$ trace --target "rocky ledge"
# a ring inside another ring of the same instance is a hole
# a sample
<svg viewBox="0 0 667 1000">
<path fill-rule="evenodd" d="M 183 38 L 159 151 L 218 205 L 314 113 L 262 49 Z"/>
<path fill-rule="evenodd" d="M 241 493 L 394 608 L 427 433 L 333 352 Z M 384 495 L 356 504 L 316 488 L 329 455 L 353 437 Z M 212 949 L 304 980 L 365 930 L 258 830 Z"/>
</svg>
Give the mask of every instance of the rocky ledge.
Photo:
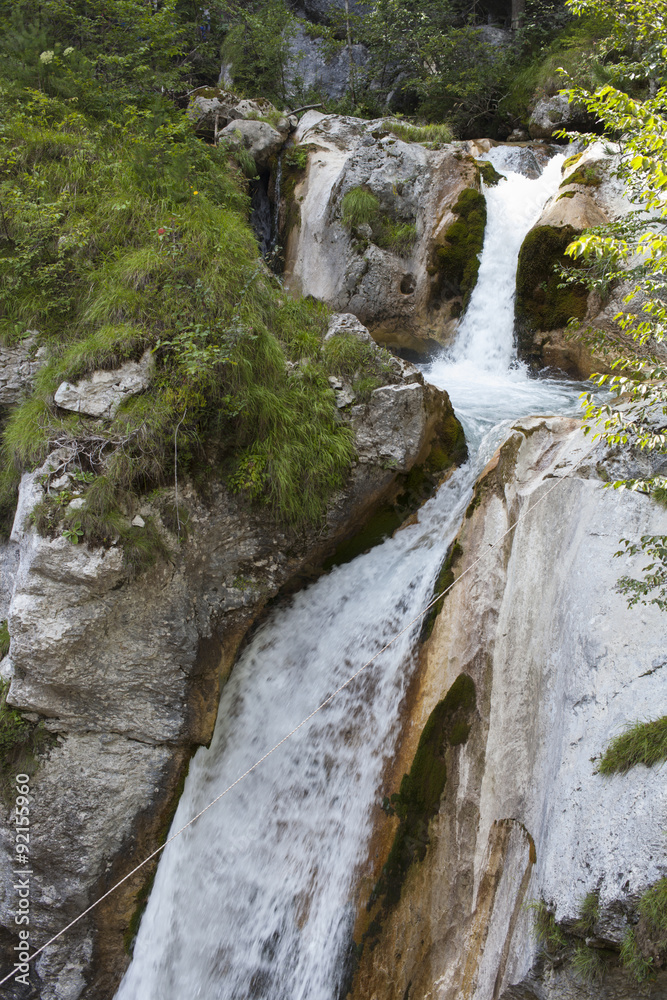
<svg viewBox="0 0 667 1000">
<path fill-rule="evenodd" d="M 11 643 L 0 670 L 9 687 L 8 702 L 51 734 L 31 783 L 31 943 L 39 947 L 164 840 L 193 749 L 210 741 L 220 694 L 240 643 L 267 603 L 288 584 L 293 586 L 320 569 L 324 557 L 359 528 L 376 508 L 403 488 L 406 475 L 416 467 L 429 469 L 435 480 L 466 455 L 463 434 L 446 394 L 425 383 L 417 369 L 397 359 L 393 378 L 362 401 L 342 382 L 336 387 L 340 417 L 354 428 L 358 455 L 345 489 L 332 500 L 325 525 L 298 533 L 286 531 L 218 485 L 203 499 L 191 484 L 180 483 L 178 501 L 188 509 L 188 535 L 166 512 L 173 509 L 173 490 L 159 500 L 146 501 L 133 522 L 137 532 L 156 524 L 170 554 L 137 577 L 129 573 L 118 545 L 99 549 L 39 535 L 30 523 L 29 513 L 46 493 L 74 486 L 74 454 L 62 449 L 35 472 L 23 477 L 13 534 L 2 552 L 2 618 L 7 618 Z M 144 868 L 36 962 L 33 994 L 17 993 L 52 1000 L 111 997 L 125 967 L 141 898 L 152 872 Z M 1 843 L 0 908 L 4 964 L 11 968 L 16 929 L 12 865 L 13 828 L 4 824 Z M 370 338 L 353 316 L 333 317 L 329 336 L 344 332 Z M 66 390 L 79 407 L 98 386 L 93 377 Z M 128 387 L 120 382 L 104 390 L 112 395 Z"/>
</svg>

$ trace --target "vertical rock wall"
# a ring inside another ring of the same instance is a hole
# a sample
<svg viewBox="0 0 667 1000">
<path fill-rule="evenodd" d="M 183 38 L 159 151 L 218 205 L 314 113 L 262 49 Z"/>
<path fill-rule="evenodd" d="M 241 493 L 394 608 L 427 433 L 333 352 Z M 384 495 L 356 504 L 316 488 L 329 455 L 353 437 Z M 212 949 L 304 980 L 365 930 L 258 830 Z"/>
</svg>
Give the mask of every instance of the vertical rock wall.
<svg viewBox="0 0 667 1000">
<path fill-rule="evenodd" d="M 606 779 L 595 773 L 595 761 L 624 724 L 664 712 L 665 619 L 656 608 L 629 609 L 614 588 L 617 578 L 631 567 L 614 557 L 620 536 L 667 531 L 667 513 L 645 496 L 606 490 L 599 476 L 619 459 L 594 448 L 573 419 L 532 418 L 517 425 L 479 482 L 458 539 L 457 577 L 481 560 L 448 595 L 425 649 L 420 688 L 405 742 L 413 748 L 434 708 L 463 672 L 476 683 L 476 714 L 466 741 L 440 747 L 448 775 L 437 814 L 430 822 L 424 859 L 412 863 L 403 882 L 399 903 L 376 914 L 381 930 L 367 939 L 351 996 L 356 1000 L 567 1000 L 632 1000 L 641 990 L 612 960 L 608 979 L 590 986 L 576 978 L 567 953 L 551 967 L 534 938 L 532 902 L 543 900 L 566 929 L 576 923 L 585 894 L 598 893 L 601 915 L 595 930 L 597 942 L 617 951 L 642 891 L 667 874 L 664 829 L 667 794 L 662 769 L 641 766 Z M 664 972 L 642 995 L 664 998 L 667 989 Z M 530 505 L 539 503 L 496 547 L 491 547 Z"/>
</svg>

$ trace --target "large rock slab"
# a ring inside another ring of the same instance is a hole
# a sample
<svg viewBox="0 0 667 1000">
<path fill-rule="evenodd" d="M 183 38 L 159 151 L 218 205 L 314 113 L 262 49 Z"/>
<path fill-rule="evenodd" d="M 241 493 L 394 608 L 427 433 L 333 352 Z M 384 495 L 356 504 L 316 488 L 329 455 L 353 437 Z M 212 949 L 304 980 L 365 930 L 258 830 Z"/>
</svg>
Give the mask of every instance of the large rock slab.
<svg viewBox="0 0 667 1000">
<path fill-rule="evenodd" d="M 400 752 L 409 765 L 424 727 L 434 708 L 462 672 L 476 685 L 476 711 L 467 741 L 446 749 L 447 784 L 429 829 L 430 841 L 423 861 L 412 862 L 396 906 L 382 916 L 378 942 L 364 950 L 352 997 L 394 999 L 436 997 L 440 1000 L 631 1000 L 640 995 L 638 985 L 615 966 L 607 980 L 588 984 L 577 978 L 567 960 L 553 967 L 541 957 L 529 903 L 542 900 L 567 928 L 575 925 L 586 893 L 599 893 L 601 916 L 596 930 L 617 947 L 632 920 L 639 894 L 667 873 L 663 831 L 667 792 L 662 769 L 641 766 L 605 779 L 594 768 L 608 741 L 629 722 L 664 712 L 664 614 L 654 607 L 630 609 L 614 588 L 619 575 L 637 568 L 614 558 L 620 537 L 667 532 L 667 512 L 648 497 L 606 489 L 601 476 L 622 472 L 646 475 L 645 458 L 626 459 L 586 439 L 577 421 L 565 418 L 529 418 L 518 423 L 475 487 L 475 497 L 458 537 L 457 584 L 449 593 L 424 650 L 418 688 Z M 656 983 L 646 985 L 646 997 L 662 998 L 667 988 L 664 971 Z M 378 872 L 386 854 L 374 862 Z"/>
<path fill-rule="evenodd" d="M 61 383 L 54 396 L 55 403 L 61 408 L 95 418 L 113 419 L 122 402 L 127 398 L 145 391 L 150 382 L 154 363 L 152 353 L 148 349 L 138 362 L 128 362 L 117 369 L 109 371 L 96 371 L 91 376 L 73 384 L 66 382 Z"/>
</svg>

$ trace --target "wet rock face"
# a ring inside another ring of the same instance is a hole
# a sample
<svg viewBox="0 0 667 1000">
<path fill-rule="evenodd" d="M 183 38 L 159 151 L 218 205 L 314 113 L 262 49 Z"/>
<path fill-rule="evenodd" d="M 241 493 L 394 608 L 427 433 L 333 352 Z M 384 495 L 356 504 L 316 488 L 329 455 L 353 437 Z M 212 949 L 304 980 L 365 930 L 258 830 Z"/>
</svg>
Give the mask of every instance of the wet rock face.
<svg viewBox="0 0 667 1000">
<path fill-rule="evenodd" d="M 407 348 L 423 354 L 452 338 L 461 311 L 464 293 L 453 269 L 451 282 L 444 281 L 438 250 L 449 248 L 448 231 L 463 218 L 456 205 L 464 191 L 480 192 L 479 169 L 473 157 L 481 152 L 474 143 L 458 143 L 431 149 L 417 142 L 405 142 L 392 133 L 390 123 L 310 112 L 305 113 L 295 137 L 304 152 L 304 167 L 287 171 L 283 186 L 286 199 L 281 212 L 282 241 L 286 248 L 285 280 L 293 290 L 320 298 L 336 310 L 354 313 L 370 330 L 377 341 L 393 348 Z"/>
<path fill-rule="evenodd" d="M 667 872 L 661 841 L 667 795 L 661 770 L 639 766 L 608 778 L 595 773 L 595 763 L 608 743 L 628 721 L 658 715 L 664 681 L 658 665 L 664 663 L 664 616 L 657 608 L 629 609 L 614 587 L 618 576 L 631 569 L 613 558 L 620 536 L 667 532 L 666 511 L 648 498 L 606 490 L 602 478 L 620 459 L 630 474 L 646 475 L 645 456 L 620 458 L 585 438 L 577 421 L 565 418 L 529 418 L 517 424 L 480 479 L 459 536 L 453 575 L 462 579 L 446 598 L 424 650 L 420 680 L 406 738 L 418 752 L 445 697 L 462 674 L 474 681 L 477 707 L 467 721 L 466 739 L 442 742 L 433 751 L 446 768 L 444 789 L 416 856 L 403 878 L 397 900 L 380 916 L 373 947 L 364 948 L 351 999 L 426 1000 L 636 1000 L 640 988 L 619 966 L 618 948 L 629 926 L 635 925 L 637 898 Z M 553 962 L 544 956 L 533 931 L 535 910 L 526 904 L 542 901 L 571 937 Z M 576 973 L 575 950 L 587 944 L 607 948 L 608 972 L 600 982 L 588 983 Z M 577 930 L 585 896 L 597 892 L 599 908 L 593 932 Z M 646 986 L 646 996 L 657 1000 L 667 994 L 666 972 Z M 500 544 L 490 547 L 525 513 Z"/>
<path fill-rule="evenodd" d="M 352 535 L 366 516 L 399 487 L 397 477 L 438 450 L 459 462 L 466 456 L 462 433 L 446 394 L 426 384 L 417 369 L 397 359 L 394 374 L 364 402 L 346 400 L 339 413 L 356 431 L 357 459 L 344 490 L 332 500 L 326 525 L 294 535 L 269 522 L 218 485 L 204 501 L 190 484 L 179 484 L 179 502 L 190 510 L 189 539 L 180 545 L 157 504 L 146 501 L 134 523 L 139 532 L 152 517 L 171 550 L 171 557 L 133 579 L 118 547 L 96 548 L 38 536 L 29 522 L 30 510 L 66 477 L 74 454 L 61 448 L 35 473 L 23 476 L 12 541 L 0 551 L 0 592 L 11 638 L 10 652 L 2 662 L 2 676 L 10 681 L 9 703 L 41 720 L 59 741 L 43 759 L 31 783 L 35 920 L 32 944 L 39 946 L 147 855 L 163 839 L 192 748 L 211 739 L 220 692 L 242 637 L 270 598 L 287 582 L 316 571 L 338 542 Z M 40 961 L 37 982 L 42 1000 L 100 1000 L 112 996 L 129 958 L 123 946 L 137 912 L 137 896 L 151 870 L 135 876 Z M 5 826 L 0 843 L 0 923 L 8 932 L 6 958 L 15 942 L 10 829 Z M 371 337 L 353 316 L 333 316 L 330 328 L 332 336 L 355 335 L 372 344 Z"/>
</svg>

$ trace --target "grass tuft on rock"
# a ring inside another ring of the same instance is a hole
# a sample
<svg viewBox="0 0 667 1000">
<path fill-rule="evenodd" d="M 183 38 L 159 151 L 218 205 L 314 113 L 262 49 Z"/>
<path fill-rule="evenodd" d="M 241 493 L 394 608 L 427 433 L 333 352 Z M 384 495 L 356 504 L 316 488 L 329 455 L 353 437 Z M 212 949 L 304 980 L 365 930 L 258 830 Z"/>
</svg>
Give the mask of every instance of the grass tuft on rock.
<svg viewBox="0 0 667 1000">
<path fill-rule="evenodd" d="M 361 187 L 350 189 L 343 197 L 341 205 L 343 224 L 351 228 L 366 224 L 370 225 L 377 220 L 380 214 L 380 203 L 376 196 L 370 191 Z"/>
<path fill-rule="evenodd" d="M 633 767 L 642 764 L 649 767 L 667 760 L 667 715 L 658 719 L 647 722 L 638 721 L 630 726 L 626 731 L 610 741 L 597 768 L 598 773 L 605 775 L 617 773 L 625 773 Z"/>
<path fill-rule="evenodd" d="M 420 143 L 431 147 L 452 143 L 454 136 L 452 130 L 447 123 L 421 125 L 392 121 L 386 124 L 390 132 L 398 138 L 408 143 Z"/>
<path fill-rule="evenodd" d="M 603 980 L 608 969 L 608 964 L 606 953 L 596 948 L 590 947 L 582 943 L 577 945 L 570 961 L 570 966 L 577 978 L 586 983 L 598 983 Z"/>
</svg>

